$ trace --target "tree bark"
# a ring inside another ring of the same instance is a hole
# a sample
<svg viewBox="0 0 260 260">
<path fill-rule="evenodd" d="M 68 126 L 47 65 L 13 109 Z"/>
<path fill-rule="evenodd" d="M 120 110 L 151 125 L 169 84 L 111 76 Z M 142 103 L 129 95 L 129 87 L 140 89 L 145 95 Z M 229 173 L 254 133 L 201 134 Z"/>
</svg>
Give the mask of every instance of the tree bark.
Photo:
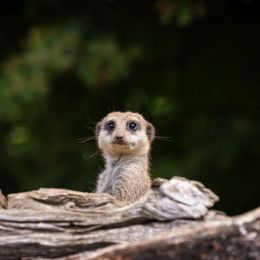
<svg viewBox="0 0 260 260">
<path fill-rule="evenodd" d="M 80 254 L 66 258 L 71 260 L 88 258 L 89 259 L 143 259 L 173 259 L 177 260 L 190 259 L 217 259 L 221 260 L 230 259 L 236 259 L 247 260 L 251 259 L 260 260 L 260 207 L 253 211 L 237 217 L 229 218 L 224 218 L 220 220 L 213 219 L 196 225 L 192 227 L 188 225 L 184 227 L 172 229 L 170 232 L 163 233 L 149 240 L 142 242 L 134 243 L 130 245 L 113 246 L 107 249 L 91 254 Z"/>
<path fill-rule="evenodd" d="M 97 194 L 58 189 L 44 189 L 28 192 L 8 195 L 6 204 L 4 196 L 0 194 L 0 234 L 0 259 L 116 259 L 158 259 L 162 257 L 178 259 L 184 255 L 201 257 L 209 252 L 216 252 L 215 256 L 223 256 L 219 253 L 228 255 L 228 242 L 234 248 L 239 252 L 238 245 L 243 244 L 253 256 L 252 249 L 259 249 L 259 225 L 260 209 L 246 215 L 232 219 L 214 211 L 207 211 L 219 198 L 200 183 L 176 177 L 168 181 L 163 179 L 156 179 L 151 190 L 140 200 L 130 205 L 124 203 L 107 194 Z M 252 243 L 252 238 L 256 243 Z"/>
</svg>

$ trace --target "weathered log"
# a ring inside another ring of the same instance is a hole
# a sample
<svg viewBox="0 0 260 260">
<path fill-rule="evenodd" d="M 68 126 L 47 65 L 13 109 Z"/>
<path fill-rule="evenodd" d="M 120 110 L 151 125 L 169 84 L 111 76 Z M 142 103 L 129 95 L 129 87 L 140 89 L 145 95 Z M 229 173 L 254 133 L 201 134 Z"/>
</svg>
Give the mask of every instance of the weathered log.
<svg viewBox="0 0 260 260">
<path fill-rule="evenodd" d="M 178 219 L 196 219 L 201 218 L 207 214 L 208 210 L 219 198 L 199 183 L 176 177 L 169 181 L 158 179 L 154 181 L 153 187 L 146 196 L 136 203 L 128 205 L 118 201 L 113 197 L 107 194 L 96 194 L 57 189 L 42 189 L 35 191 L 8 195 L 7 210 L 0 210 L 0 258 L 31 257 L 62 257 L 80 252 L 90 252 L 94 250 L 116 244 L 129 243 L 151 238 L 155 235 L 172 228 L 187 224 L 195 226 L 198 222 L 187 220 L 172 221 Z M 162 223 L 157 221 L 171 221 L 166 223 Z"/>
<path fill-rule="evenodd" d="M 121 259 L 125 258 L 124 252 L 129 248 L 130 252 L 132 247 L 135 256 L 143 258 L 149 250 L 149 243 L 153 244 L 153 240 L 166 241 L 161 243 L 161 250 L 171 255 L 170 249 L 176 241 L 185 241 L 194 236 L 194 241 L 203 238 L 201 230 L 206 230 L 206 235 L 217 226 L 225 225 L 231 229 L 235 226 L 232 219 L 218 214 L 214 215 L 212 211 L 207 210 L 219 199 L 212 192 L 197 182 L 175 177 L 169 181 L 158 179 L 154 181 L 152 189 L 146 196 L 136 203 L 128 205 L 118 201 L 113 197 L 107 194 L 96 194 L 57 189 L 42 189 L 35 191 L 8 195 L 7 209 L 0 210 L 0 259 L 47 259 L 51 258 L 70 259 L 104 258 L 113 259 L 117 256 Z M 151 250 L 159 259 L 160 242 L 156 251 Z M 111 251 L 103 252 L 104 248 Z M 196 237 L 192 232 L 198 233 Z M 140 256 L 138 254 L 140 247 Z"/>
<path fill-rule="evenodd" d="M 237 217 L 229 218 L 225 218 L 222 220 L 212 220 L 193 227 L 188 226 L 176 229 L 172 229 L 170 232 L 161 234 L 152 239 L 142 242 L 135 243 L 128 245 L 113 246 L 107 249 L 100 250 L 99 252 L 89 254 L 83 253 L 65 258 L 68 260 L 93 259 L 91 260 L 106 259 L 160 259 L 221 259 L 234 259 L 247 260 L 251 259 L 260 260 L 260 207 L 253 211 Z"/>
</svg>

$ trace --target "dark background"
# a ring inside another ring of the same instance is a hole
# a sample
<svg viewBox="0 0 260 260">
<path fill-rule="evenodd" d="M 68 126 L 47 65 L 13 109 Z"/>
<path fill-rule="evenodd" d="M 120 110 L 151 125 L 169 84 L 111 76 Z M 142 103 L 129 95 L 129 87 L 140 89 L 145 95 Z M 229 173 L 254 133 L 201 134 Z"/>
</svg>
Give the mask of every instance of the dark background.
<svg viewBox="0 0 260 260">
<path fill-rule="evenodd" d="M 151 176 L 168 178 L 177 175 L 200 181 L 220 196 L 221 200 L 216 207 L 230 214 L 237 214 L 259 206 L 260 190 L 260 115 L 259 64 L 260 28 L 259 1 L 181 1 L 173 0 L 139 1 L 100 0 L 84 1 L 39 0 L 7 1 L 0 9 L 0 187 L 5 194 L 46 187 L 58 187 L 93 192 L 97 174 L 104 165 L 93 140 L 80 144 L 76 139 L 93 135 L 94 124 L 110 111 L 117 110 L 123 111 L 128 110 L 140 112 L 155 125 L 158 135 L 171 137 L 171 141 L 156 140 L 153 146 Z"/>
</svg>

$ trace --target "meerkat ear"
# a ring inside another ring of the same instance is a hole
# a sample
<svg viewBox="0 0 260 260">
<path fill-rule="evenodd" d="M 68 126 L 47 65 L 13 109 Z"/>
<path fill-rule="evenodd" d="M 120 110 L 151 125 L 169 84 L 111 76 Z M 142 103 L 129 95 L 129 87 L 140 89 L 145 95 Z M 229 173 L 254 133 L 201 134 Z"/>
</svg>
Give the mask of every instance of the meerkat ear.
<svg viewBox="0 0 260 260">
<path fill-rule="evenodd" d="M 102 124 L 102 122 L 98 122 L 96 125 L 95 130 L 95 136 L 97 140 L 99 135 L 99 134 L 101 130 Z"/>
<path fill-rule="evenodd" d="M 150 142 L 152 142 L 154 140 L 155 136 L 155 130 L 154 126 L 150 123 L 147 124 L 146 133 Z"/>
</svg>

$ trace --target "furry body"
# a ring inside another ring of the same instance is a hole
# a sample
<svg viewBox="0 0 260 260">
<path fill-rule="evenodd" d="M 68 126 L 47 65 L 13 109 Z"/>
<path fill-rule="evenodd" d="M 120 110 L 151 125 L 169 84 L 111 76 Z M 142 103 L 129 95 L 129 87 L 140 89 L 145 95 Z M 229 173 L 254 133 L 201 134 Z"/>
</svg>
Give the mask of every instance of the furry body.
<svg viewBox="0 0 260 260">
<path fill-rule="evenodd" d="M 101 193 L 108 193 L 114 196 L 119 200 L 131 203 L 137 200 L 146 194 L 146 192 L 150 189 L 151 181 L 149 173 L 149 154 L 152 142 L 155 134 L 154 127 L 139 114 L 130 112 L 114 112 L 107 115 L 102 121 L 97 124 L 96 130 L 96 134 L 98 145 L 101 150 L 105 160 L 105 169 L 98 177 L 96 192 Z"/>
</svg>

